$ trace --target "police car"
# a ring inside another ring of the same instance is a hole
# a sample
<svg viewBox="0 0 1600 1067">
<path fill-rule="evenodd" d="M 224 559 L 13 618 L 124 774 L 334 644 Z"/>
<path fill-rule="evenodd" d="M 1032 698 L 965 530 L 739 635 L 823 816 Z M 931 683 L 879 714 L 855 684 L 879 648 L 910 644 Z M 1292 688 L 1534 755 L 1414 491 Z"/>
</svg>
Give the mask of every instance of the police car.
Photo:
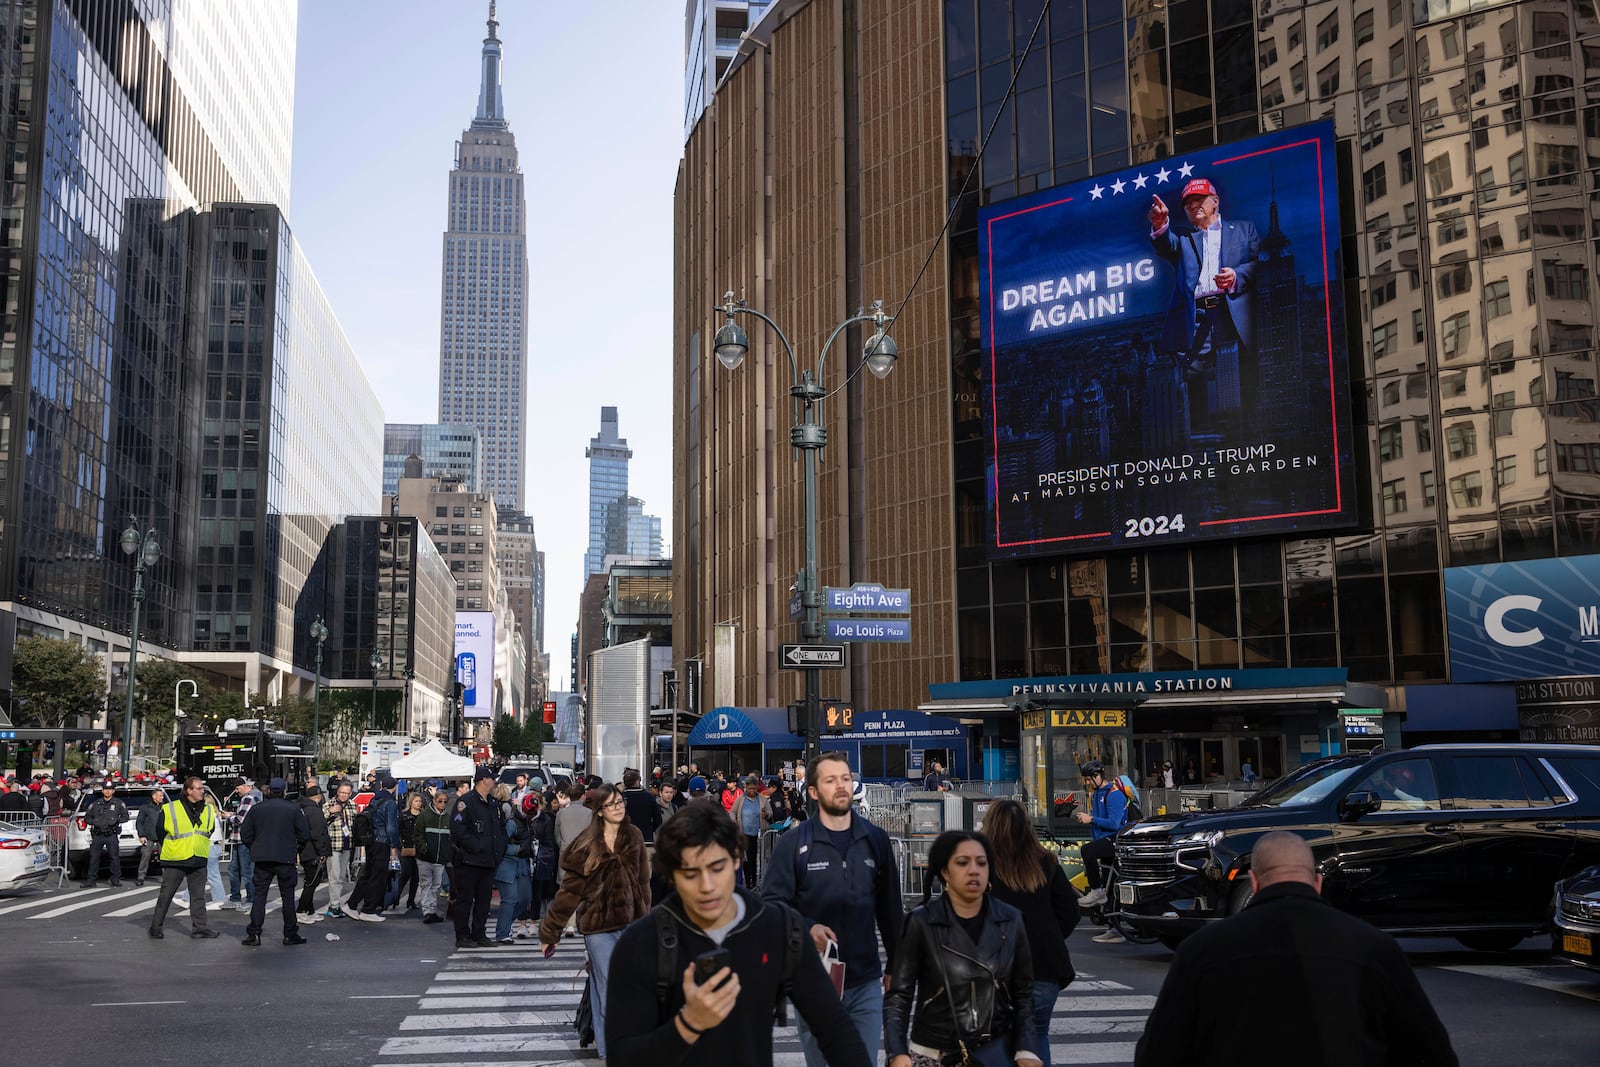
<svg viewBox="0 0 1600 1067">
<path fill-rule="evenodd" d="M 0 893 L 33 884 L 42 883 L 50 870 L 50 859 L 47 834 L 37 823 L 12 823 L 0 819 Z"/>
</svg>

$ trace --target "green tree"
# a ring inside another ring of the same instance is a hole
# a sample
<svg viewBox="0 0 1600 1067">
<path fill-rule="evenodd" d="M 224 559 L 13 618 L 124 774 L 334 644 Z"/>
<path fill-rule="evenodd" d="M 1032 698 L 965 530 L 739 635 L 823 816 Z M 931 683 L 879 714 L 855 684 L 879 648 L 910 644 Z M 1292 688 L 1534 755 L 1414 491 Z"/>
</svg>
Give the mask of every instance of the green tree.
<svg viewBox="0 0 1600 1067">
<path fill-rule="evenodd" d="M 179 680 L 192 677 L 193 672 L 180 663 L 153 657 L 139 660 L 135 667 L 134 717 L 145 724 L 145 738 L 156 751 L 165 751 L 173 735 L 175 721 L 174 698 Z M 196 702 L 189 694 L 189 686 L 182 689 L 185 714 L 194 715 Z M 114 692 L 112 696 L 114 706 L 126 698 L 125 688 L 120 695 Z"/>
<path fill-rule="evenodd" d="M 495 755 L 503 759 L 523 751 L 523 728 L 508 714 L 501 714 L 494 723 L 491 744 Z"/>
<path fill-rule="evenodd" d="M 106 681 L 104 664 L 98 656 L 74 641 L 25 636 L 15 643 L 13 667 L 13 718 L 20 725 L 61 728 L 77 716 L 97 716 L 104 706 Z"/>
</svg>

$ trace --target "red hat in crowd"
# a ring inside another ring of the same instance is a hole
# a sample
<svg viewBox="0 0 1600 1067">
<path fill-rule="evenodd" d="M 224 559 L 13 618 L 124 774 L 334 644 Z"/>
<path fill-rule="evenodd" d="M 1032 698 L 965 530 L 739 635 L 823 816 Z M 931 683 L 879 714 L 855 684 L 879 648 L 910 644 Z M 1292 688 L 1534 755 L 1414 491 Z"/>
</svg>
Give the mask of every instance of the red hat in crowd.
<svg viewBox="0 0 1600 1067">
<path fill-rule="evenodd" d="M 1190 180 L 1185 186 L 1180 199 L 1185 201 L 1192 196 L 1208 196 L 1219 195 L 1215 188 L 1209 180 L 1201 178 Z"/>
</svg>

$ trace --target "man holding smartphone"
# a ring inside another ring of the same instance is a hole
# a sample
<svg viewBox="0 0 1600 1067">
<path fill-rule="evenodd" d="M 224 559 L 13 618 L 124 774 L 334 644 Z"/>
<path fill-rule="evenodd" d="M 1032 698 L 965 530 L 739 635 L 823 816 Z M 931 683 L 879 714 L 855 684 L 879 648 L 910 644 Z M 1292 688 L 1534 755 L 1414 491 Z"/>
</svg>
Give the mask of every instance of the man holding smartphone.
<svg viewBox="0 0 1600 1067">
<path fill-rule="evenodd" d="M 815 952 L 784 905 L 765 902 L 736 883 L 743 847 L 742 833 L 725 812 L 712 804 L 691 804 L 665 823 L 655 837 L 655 870 L 674 890 L 663 902 L 624 931 L 614 950 L 607 989 L 607 1046 L 611 1062 L 669 1067 L 692 1062 L 772 1067 L 774 1015 L 779 999 L 786 995 L 819 1044 L 831 1067 L 869 1067 L 874 1062 L 851 1023 Z"/>
</svg>

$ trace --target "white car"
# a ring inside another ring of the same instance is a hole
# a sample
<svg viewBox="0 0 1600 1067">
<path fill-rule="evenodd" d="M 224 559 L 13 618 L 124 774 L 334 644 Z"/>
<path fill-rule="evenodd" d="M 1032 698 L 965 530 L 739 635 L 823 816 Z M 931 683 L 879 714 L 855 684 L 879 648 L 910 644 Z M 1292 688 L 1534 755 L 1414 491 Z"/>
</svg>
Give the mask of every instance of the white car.
<svg viewBox="0 0 1600 1067">
<path fill-rule="evenodd" d="M 0 821 L 0 892 L 16 889 L 31 884 L 42 883 L 51 870 L 47 832 L 36 825 L 17 824 Z"/>
</svg>

